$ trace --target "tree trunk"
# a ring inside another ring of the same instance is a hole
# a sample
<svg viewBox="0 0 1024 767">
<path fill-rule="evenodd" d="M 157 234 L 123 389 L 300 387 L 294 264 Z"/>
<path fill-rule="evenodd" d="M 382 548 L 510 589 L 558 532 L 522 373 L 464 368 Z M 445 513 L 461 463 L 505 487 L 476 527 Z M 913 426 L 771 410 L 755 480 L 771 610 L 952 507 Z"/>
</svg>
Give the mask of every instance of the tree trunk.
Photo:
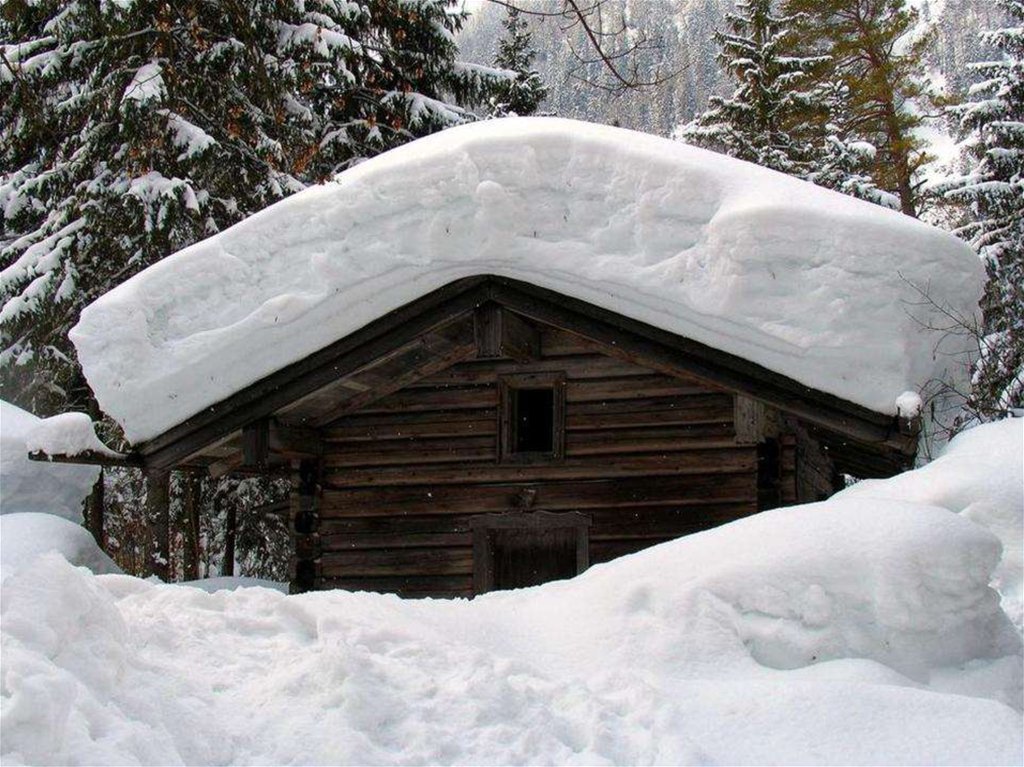
<svg viewBox="0 0 1024 767">
<path fill-rule="evenodd" d="M 170 490 L 169 486 L 170 472 L 148 469 L 146 473 L 147 484 L 146 507 L 148 523 L 150 527 L 151 548 L 150 565 L 151 573 L 166 583 L 170 578 Z"/>
<path fill-rule="evenodd" d="M 190 473 L 185 480 L 184 509 L 184 525 L 183 576 L 185 580 L 199 580 L 200 548 L 199 544 L 200 532 L 200 511 L 202 496 L 202 476 L 195 473 Z"/>
</svg>

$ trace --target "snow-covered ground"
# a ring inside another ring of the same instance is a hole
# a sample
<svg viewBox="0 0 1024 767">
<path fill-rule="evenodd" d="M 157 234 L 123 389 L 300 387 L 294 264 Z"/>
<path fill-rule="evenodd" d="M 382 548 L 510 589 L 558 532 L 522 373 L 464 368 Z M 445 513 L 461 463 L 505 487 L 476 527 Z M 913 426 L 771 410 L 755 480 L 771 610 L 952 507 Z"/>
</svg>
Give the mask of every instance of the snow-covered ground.
<svg viewBox="0 0 1024 767">
<path fill-rule="evenodd" d="M 973 251 L 958 238 L 905 216 L 744 162 L 658 137 L 610 127 L 554 118 L 519 118 L 481 122 L 440 132 L 381 155 L 340 174 L 335 181 L 303 191 L 143 271 L 86 307 L 71 334 L 86 376 L 104 410 L 121 423 L 133 443 L 150 438 L 268 374 L 293 363 L 404 304 L 463 276 L 493 274 L 516 278 L 575 297 L 734 354 L 879 412 L 894 413 L 897 396 L 956 374 L 970 340 L 925 328 L 946 326 L 913 286 L 925 291 L 942 310 L 967 319 L 975 315 L 985 273 Z"/>
<path fill-rule="evenodd" d="M 1020 592 L 1022 419 L 980 427 L 955 440 L 932 466 L 885 482 L 863 483 L 827 502 L 775 510 L 602 565 L 571 581 L 462 601 L 414 601 L 363 593 L 329 592 L 292 596 L 261 587 L 207 592 L 74 568 L 55 552 L 19 564 L 3 581 L 2 747 L 4 764 L 288 764 L 551 763 L 1019 764 L 1022 760 L 1021 638 L 989 583 L 998 583 L 1009 609 Z"/>
</svg>

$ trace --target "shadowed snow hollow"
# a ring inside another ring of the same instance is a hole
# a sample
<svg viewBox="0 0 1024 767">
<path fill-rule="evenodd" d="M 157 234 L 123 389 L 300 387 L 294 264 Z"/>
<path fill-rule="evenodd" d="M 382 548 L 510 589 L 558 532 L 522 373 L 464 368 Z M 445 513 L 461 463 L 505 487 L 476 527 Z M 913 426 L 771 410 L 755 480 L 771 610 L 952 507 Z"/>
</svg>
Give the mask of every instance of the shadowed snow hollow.
<svg viewBox="0 0 1024 767">
<path fill-rule="evenodd" d="M 575 297 L 756 362 L 808 385 L 884 413 L 894 413 L 896 396 L 949 373 L 944 366 L 965 347 L 935 349 L 939 337 L 922 329 L 932 322 L 911 282 L 921 286 L 943 307 L 968 318 L 976 312 L 984 274 L 978 260 L 963 242 L 915 220 L 756 166 L 650 135 L 561 119 L 525 118 L 488 121 L 441 132 L 367 161 L 322 186 L 308 189 L 148 269 L 88 306 L 72 334 L 84 370 L 102 406 L 135 442 L 154 436 L 243 387 L 329 344 L 402 305 L 462 276 L 492 274 L 516 278 Z"/>
</svg>

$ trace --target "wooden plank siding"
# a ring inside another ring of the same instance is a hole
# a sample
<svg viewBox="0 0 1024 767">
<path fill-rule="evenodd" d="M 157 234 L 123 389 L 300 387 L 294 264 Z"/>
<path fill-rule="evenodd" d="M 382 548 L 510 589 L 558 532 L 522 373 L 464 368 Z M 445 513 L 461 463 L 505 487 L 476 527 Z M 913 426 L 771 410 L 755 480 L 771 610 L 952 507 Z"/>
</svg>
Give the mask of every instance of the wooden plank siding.
<svg viewBox="0 0 1024 767">
<path fill-rule="evenodd" d="M 706 383 L 675 378 L 596 352 L 593 345 L 566 332 L 544 329 L 539 358 L 522 364 L 503 359 L 468 359 L 423 378 L 323 427 L 323 490 L 320 502 L 318 587 L 389 591 L 408 596 L 471 596 L 473 555 L 470 519 L 475 515 L 523 509 L 582 512 L 592 519 L 589 544 L 593 564 L 757 512 L 756 447 L 735 442 L 733 394 Z M 565 458 L 548 462 L 517 464 L 498 462 L 499 375 L 557 371 L 565 374 Z"/>
</svg>

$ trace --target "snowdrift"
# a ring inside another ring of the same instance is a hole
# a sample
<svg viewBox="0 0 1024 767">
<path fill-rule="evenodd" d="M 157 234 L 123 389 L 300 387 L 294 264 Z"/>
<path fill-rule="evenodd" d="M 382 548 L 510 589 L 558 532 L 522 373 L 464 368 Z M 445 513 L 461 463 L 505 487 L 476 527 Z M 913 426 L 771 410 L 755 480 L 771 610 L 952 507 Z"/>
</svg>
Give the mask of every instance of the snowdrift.
<svg viewBox="0 0 1024 767">
<path fill-rule="evenodd" d="M 826 503 L 775 510 L 593 568 L 575 580 L 464 601 L 404 601 L 392 596 L 339 592 L 288 596 L 262 587 L 212 593 L 118 576 L 93 576 L 51 554 L 3 579 L 3 763 L 294 764 L 556 763 L 577 764 L 1013 764 L 1022 762 L 1021 642 L 988 582 L 1000 563 L 1001 541 L 967 514 L 915 499 L 933 479 L 926 469 Z M 980 428 L 950 445 L 944 466 L 962 509 L 985 500 L 1018 505 L 999 514 L 1022 514 L 1019 495 L 989 494 L 988 479 L 1015 471 L 1021 460 L 1022 420 Z M 985 465 L 970 458 L 993 439 Z"/>
<path fill-rule="evenodd" d="M 985 274 L 977 258 L 963 241 L 904 216 L 738 160 L 633 131 L 552 118 L 492 120 L 447 130 L 372 159 L 338 176 L 334 182 L 299 193 L 225 231 L 162 261 L 102 297 L 85 310 L 71 335 L 86 375 L 103 408 L 121 423 L 133 443 L 150 438 L 254 381 L 300 359 L 419 296 L 461 277 L 494 273 L 549 288 L 741 356 L 814 387 L 883 413 L 894 413 L 898 395 L 950 374 L 948 360 L 959 360 L 967 342 L 924 331 L 933 319 L 914 283 L 939 305 L 966 318 L 975 315 Z"/>
<path fill-rule="evenodd" d="M 97 545 L 91 534 L 83 527 L 54 514 L 40 513 L 16 513 L 0 516 L 0 572 L 5 576 L 30 567 L 42 555 L 55 552 L 72 565 L 86 568 L 96 574 L 122 573 L 120 569 Z"/>
<path fill-rule="evenodd" d="M 98 444 L 87 417 L 81 414 L 68 414 L 52 419 L 43 420 L 9 403 L 0 401 L 0 513 L 5 514 L 29 512 L 38 512 L 57 515 L 73 522 L 82 522 L 83 502 L 99 475 L 99 467 L 37 462 L 28 460 L 29 443 L 41 426 L 47 423 L 79 416 L 88 424 L 89 430 Z"/>
</svg>

